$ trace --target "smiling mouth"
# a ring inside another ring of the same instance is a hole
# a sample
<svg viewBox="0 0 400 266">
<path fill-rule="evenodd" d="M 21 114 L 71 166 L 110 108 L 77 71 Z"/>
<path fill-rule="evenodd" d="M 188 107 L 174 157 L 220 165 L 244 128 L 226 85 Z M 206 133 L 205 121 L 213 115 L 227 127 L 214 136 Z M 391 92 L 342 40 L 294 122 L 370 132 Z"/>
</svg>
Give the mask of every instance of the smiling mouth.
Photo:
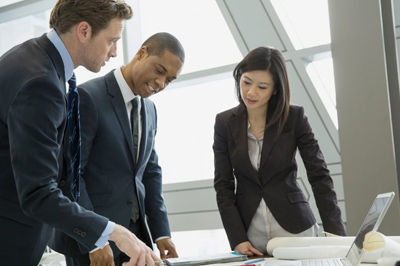
<svg viewBox="0 0 400 266">
<path fill-rule="evenodd" d="M 149 88 L 151 92 L 156 93 L 158 92 L 158 90 L 153 88 L 152 86 L 148 84 L 148 88 Z"/>
</svg>

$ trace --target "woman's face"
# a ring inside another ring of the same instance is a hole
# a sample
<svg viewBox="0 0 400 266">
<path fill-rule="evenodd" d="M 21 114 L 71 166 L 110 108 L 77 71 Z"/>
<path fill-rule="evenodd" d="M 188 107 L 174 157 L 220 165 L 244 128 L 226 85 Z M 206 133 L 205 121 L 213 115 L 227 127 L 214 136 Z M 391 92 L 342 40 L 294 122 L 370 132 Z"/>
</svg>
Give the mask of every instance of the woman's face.
<svg viewBox="0 0 400 266">
<path fill-rule="evenodd" d="M 243 73 L 240 80 L 240 90 L 241 96 L 245 104 L 248 109 L 267 109 L 269 100 L 270 100 L 273 94 L 275 94 L 273 78 L 269 71 L 265 70 L 256 70 Z"/>
</svg>

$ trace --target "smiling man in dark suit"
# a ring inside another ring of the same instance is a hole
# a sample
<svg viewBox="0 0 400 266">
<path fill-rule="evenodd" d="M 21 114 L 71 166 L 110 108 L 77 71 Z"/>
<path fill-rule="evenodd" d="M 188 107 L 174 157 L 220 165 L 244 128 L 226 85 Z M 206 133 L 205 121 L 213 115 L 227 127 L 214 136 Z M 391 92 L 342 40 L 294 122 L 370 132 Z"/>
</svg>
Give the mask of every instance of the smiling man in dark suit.
<svg viewBox="0 0 400 266">
<path fill-rule="evenodd" d="M 157 245 L 161 259 L 178 256 L 171 238 L 167 212 L 162 195 L 162 173 L 154 146 L 157 129 L 157 115 L 154 103 L 147 98 L 154 94 L 162 91 L 171 82 L 177 78 L 183 66 L 185 55 L 181 43 L 170 33 L 157 33 L 147 39 L 132 60 L 127 65 L 112 71 L 104 76 L 87 82 L 78 87 L 81 98 L 82 144 L 82 191 L 80 204 L 84 207 L 104 216 L 126 227 L 151 248 L 153 240 Z M 129 258 L 117 249 L 113 243 L 101 250 L 89 253 L 80 248 L 76 241 L 64 235 L 56 233 L 52 248 L 66 255 L 67 265 L 120 265 Z M 135 118 L 137 118 L 138 132 L 136 145 L 134 138 Z M 137 115 L 132 111 L 134 98 L 138 100 Z"/>
<path fill-rule="evenodd" d="M 0 249 L 0 260 L 2 265 L 37 265 L 45 249 L 52 227 L 59 229 L 87 248 L 102 248 L 110 239 L 132 258 L 129 265 L 155 265 L 154 260 L 159 260 L 152 250 L 124 227 L 113 222 L 105 217 L 86 210 L 73 201 L 70 190 L 71 179 L 68 175 L 68 144 L 64 145 L 64 133 L 67 127 L 67 106 L 66 83 L 73 75 L 74 68 L 82 66 L 97 73 L 109 58 L 116 56 L 116 43 L 121 37 L 125 20 L 132 17 L 132 9 L 121 0 L 59 0 L 52 11 L 50 19 L 50 32 L 16 46 L 0 57 L 0 231 L 0 238 L 3 244 Z M 65 196 L 59 189 L 67 187 Z"/>
</svg>

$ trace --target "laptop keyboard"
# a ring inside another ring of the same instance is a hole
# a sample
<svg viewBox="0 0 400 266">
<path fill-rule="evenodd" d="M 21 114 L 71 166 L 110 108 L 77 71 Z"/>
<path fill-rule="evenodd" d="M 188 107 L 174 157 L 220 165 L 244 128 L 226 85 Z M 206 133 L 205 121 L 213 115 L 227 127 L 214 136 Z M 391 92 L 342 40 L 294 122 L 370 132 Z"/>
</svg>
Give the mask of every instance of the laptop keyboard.
<svg viewBox="0 0 400 266">
<path fill-rule="evenodd" d="M 302 260 L 302 266 L 343 266 L 343 263 L 339 260 L 341 259 L 312 259 L 310 260 Z"/>
</svg>

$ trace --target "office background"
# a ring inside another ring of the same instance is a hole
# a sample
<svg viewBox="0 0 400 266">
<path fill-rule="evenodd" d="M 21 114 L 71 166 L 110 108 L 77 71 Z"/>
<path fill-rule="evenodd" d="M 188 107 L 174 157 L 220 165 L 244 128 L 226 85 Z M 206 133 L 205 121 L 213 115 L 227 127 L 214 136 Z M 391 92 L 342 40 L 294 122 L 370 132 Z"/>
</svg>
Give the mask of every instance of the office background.
<svg viewBox="0 0 400 266">
<path fill-rule="evenodd" d="M 75 70 L 79 83 L 106 73 L 130 60 L 145 39 L 156 32 L 167 31 L 179 38 L 186 50 L 186 62 L 180 77 L 162 93 L 151 97 L 158 109 L 158 130 L 156 145 L 163 171 L 164 195 L 168 209 L 173 238 L 179 253 L 186 256 L 227 251 L 229 247 L 216 205 L 213 184 L 213 155 L 212 150 L 214 118 L 217 113 L 236 105 L 232 72 L 236 64 L 251 50 L 259 46 L 272 46 L 281 50 L 286 59 L 291 85 L 292 103 L 303 105 L 319 142 L 335 184 L 339 202 L 350 235 L 355 235 L 376 194 L 394 190 L 397 195 L 379 231 L 388 235 L 400 235 L 399 179 L 397 174 L 400 170 L 400 95 L 399 87 L 400 35 L 400 1 L 396 0 L 185 0 L 126 0 L 134 9 L 134 18 L 126 23 L 123 38 L 119 43 L 117 58 L 111 59 L 100 73 L 91 73 L 81 67 Z M 17 44 L 48 31 L 49 14 L 57 0 L 2 0 L 0 4 L 0 55 Z M 298 155 L 298 181 L 307 195 L 320 222 L 312 193 L 301 159 Z"/>
</svg>

